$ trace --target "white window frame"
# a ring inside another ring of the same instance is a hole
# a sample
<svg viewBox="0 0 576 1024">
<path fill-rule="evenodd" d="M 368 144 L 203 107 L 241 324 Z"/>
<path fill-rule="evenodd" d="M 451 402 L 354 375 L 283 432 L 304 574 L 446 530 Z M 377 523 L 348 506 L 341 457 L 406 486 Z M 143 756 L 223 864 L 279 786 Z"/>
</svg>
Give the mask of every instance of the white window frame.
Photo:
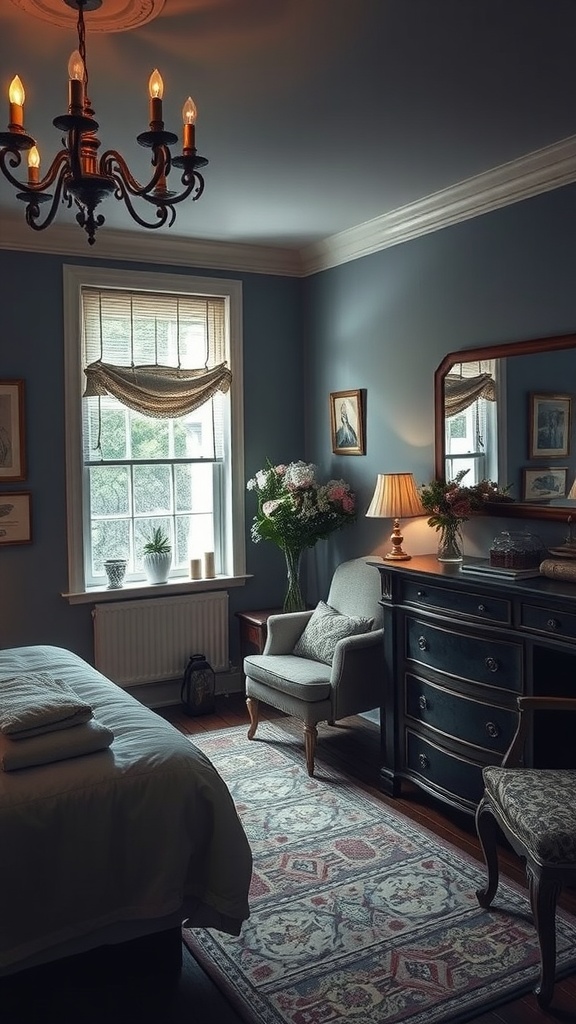
<svg viewBox="0 0 576 1024">
<path fill-rule="evenodd" d="M 99 601 L 104 594 L 111 598 L 137 596 L 138 591 L 148 591 L 146 584 L 129 584 L 120 590 L 109 592 L 100 588 L 86 588 L 84 574 L 84 539 L 85 519 L 88 513 L 83 500 L 82 402 L 85 380 L 82 364 L 82 314 L 81 291 L 83 287 L 118 288 L 135 291 L 167 292 L 173 294 L 221 296 L 226 299 L 229 326 L 226 357 L 232 376 L 230 395 L 230 448 L 225 454 L 223 507 L 227 510 L 221 522 L 224 564 L 232 567 L 232 572 L 210 581 L 190 581 L 180 577 L 162 586 L 162 592 L 167 594 L 184 589 L 209 589 L 242 584 L 246 577 L 244 442 L 242 322 L 242 285 L 240 281 L 130 270 L 122 271 L 110 268 L 63 265 L 65 384 L 67 519 L 68 556 L 68 598 L 72 603 L 93 599 L 97 592 Z"/>
</svg>

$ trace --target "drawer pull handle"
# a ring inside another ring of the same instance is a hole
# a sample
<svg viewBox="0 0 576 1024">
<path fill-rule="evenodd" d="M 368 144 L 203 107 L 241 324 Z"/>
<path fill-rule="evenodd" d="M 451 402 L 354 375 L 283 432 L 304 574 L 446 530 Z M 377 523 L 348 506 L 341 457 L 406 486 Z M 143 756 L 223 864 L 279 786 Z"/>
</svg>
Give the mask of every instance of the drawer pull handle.
<svg viewBox="0 0 576 1024">
<path fill-rule="evenodd" d="M 480 613 L 484 613 L 486 610 L 486 606 L 482 603 L 481 602 L 478 606 L 478 610 Z"/>
<path fill-rule="evenodd" d="M 417 597 L 419 598 L 423 598 L 426 596 L 426 592 L 421 590 L 418 590 L 417 593 Z"/>
<path fill-rule="evenodd" d="M 485 660 L 485 665 L 487 669 L 491 672 L 497 672 L 499 668 L 498 662 L 495 658 L 491 657 L 487 657 Z"/>
<path fill-rule="evenodd" d="M 420 709 L 425 710 L 429 707 L 427 698 L 423 695 L 419 695 L 419 705 Z"/>
<path fill-rule="evenodd" d="M 490 721 L 486 723 L 486 729 L 488 736 L 494 739 L 498 738 L 500 734 L 500 729 L 496 723 Z"/>
<path fill-rule="evenodd" d="M 419 753 L 418 758 L 419 764 L 421 768 L 426 769 L 430 767 L 430 763 L 429 759 L 425 753 Z"/>
<path fill-rule="evenodd" d="M 418 646 L 421 651 L 425 651 L 428 650 L 428 642 L 424 636 L 420 636 L 418 639 Z"/>
<path fill-rule="evenodd" d="M 560 628 L 560 623 L 557 619 L 551 618 L 547 621 L 547 627 L 553 630 L 556 630 Z"/>
</svg>

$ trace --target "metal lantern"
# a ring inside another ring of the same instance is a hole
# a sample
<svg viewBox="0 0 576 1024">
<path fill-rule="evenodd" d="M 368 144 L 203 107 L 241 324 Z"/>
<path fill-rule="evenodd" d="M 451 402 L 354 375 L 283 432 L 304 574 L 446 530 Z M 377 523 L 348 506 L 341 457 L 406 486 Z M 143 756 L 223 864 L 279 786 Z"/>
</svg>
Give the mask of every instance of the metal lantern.
<svg viewBox="0 0 576 1024">
<path fill-rule="evenodd" d="M 181 698 L 186 714 L 194 716 L 213 713 L 215 709 L 215 673 L 203 654 L 198 653 L 190 656 L 188 664 L 185 670 L 181 688 Z"/>
</svg>

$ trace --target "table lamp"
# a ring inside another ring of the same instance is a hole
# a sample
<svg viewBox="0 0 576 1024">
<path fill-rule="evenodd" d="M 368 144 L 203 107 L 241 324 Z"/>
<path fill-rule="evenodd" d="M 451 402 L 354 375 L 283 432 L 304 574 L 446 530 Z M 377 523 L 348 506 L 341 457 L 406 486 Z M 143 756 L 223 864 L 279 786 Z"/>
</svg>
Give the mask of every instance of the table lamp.
<svg viewBox="0 0 576 1024">
<path fill-rule="evenodd" d="M 400 518 L 407 518 L 421 516 L 426 514 L 422 506 L 415 481 L 412 473 L 378 474 L 375 490 L 369 507 L 366 513 L 366 517 L 394 518 L 394 525 L 390 540 L 393 548 L 384 556 L 388 560 L 407 560 L 412 557 L 402 549 L 403 537 L 400 528 Z"/>
</svg>

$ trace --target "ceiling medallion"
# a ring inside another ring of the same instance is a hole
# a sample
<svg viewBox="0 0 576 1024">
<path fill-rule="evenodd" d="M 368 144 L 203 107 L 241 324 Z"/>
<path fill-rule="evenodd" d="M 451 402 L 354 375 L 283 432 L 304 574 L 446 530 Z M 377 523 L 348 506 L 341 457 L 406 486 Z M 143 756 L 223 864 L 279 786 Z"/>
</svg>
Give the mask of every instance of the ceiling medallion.
<svg viewBox="0 0 576 1024">
<path fill-rule="evenodd" d="M 95 119 L 88 92 L 89 84 L 86 54 L 84 11 L 94 13 L 101 7 L 103 0 L 57 0 L 77 12 L 78 49 L 71 54 L 68 64 L 68 112 L 55 118 L 52 123 L 63 135 L 63 148 L 56 155 L 44 176 L 40 172 L 40 154 L 33 137 L 27 134 L 24 127 L 25 90 L 18 74 L 12 80 L 9 90 L 9 121 L 7 131 L 0 133 L 0 172 L 17 191 L 16 198 L 25 204 L 27 225 L 38 232 L 50 226 L 61 203 L 69 207 L 77 206 L 76 221 L 87 233 L 89 245 L 94 244 L 96 231 L 105 221 L 104 215 L 94 213 L 100 202 L 110 196 L 123 203 L 134 221 L 143 227 L 153 229 L 175 223 L 176 205 L 189 198 L 196 201 L 204 190 L 204 180 L 200 171 L 209 161 L 198 155 L 195 145 L 195 123 L 198 110 L 190 96 L 182 107 L 183 140 L 181 153 L 173 158 L 170 148 L 178 143 L 178 136 L 165 130 L 162 111 L 163 81 L 157 69 L 149 76 L 149 129 L 137 136 L 138 143 L 151 150 L 152 175 L 147 184 L 141 185 L 132 174 L 123 156 L 115 150 L 108 150 L 98 157 L 100 141 L 97 135 L 99 124 Z M 170 191 L 167 181 L 173 166 L 181 169 L 180 192 Z M 18 180 L 12 172 L 22 163 L 22 152 L 27 154 L 28 176 L 26 181 Z M 146 203 L 155 210 L 155 220 L 145 220 Z M 45 203 L 47 212 L 40 216 Z"/>
<path fill-rule="evenodd" d="M 90 21 L 90 31 L 108 33 L 129 30 L 139 27 L 155 19 L 163 10 L 166 0 L 106 0 L 105 4 L 97 4 L 98 9 L 91 7 L 90 1 L 83 6 L 86 11 L 92 10 Z M 26 13 L 63 28 L 71 28 L 75 22 L 76 5 L 74 0 L 69 5 L 67 0 L 9 0 L 13 5 Z"/>
</svg>

